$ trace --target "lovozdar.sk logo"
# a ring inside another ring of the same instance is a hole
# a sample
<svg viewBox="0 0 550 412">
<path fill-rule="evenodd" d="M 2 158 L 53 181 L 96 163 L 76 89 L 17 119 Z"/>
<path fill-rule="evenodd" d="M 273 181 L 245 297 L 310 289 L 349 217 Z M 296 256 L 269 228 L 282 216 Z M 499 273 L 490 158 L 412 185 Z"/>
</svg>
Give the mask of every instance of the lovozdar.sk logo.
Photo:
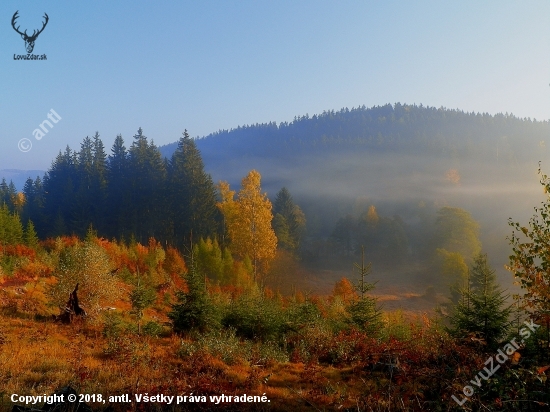
<svg viewBox="0 0 550 412">
<path fill-rule="evenodd" d="M 49 17 L 47 13 L 44 13 L 44 18 L 45 20 L 41 29 L 37 30 L 33 30 L 32 35 L 28 35 L 26 30 L 23 32 L 20 31 L 20 26 L 16 26 L 16 21 L 19 16 L 17 10 L 13 16 L 11 22 L 13 28 L 21 37 L 24 41 L 26 50 L 28 54 L 26 56 L 20 55 L 14 55 L 14 60 L 22 59 L 27 60 L 46 60 L 46 54 L 40 56 L 30 54 L 33 52 L 36 40 L 40 34 L 44 29 L 48 23 Z"/>
</svg>

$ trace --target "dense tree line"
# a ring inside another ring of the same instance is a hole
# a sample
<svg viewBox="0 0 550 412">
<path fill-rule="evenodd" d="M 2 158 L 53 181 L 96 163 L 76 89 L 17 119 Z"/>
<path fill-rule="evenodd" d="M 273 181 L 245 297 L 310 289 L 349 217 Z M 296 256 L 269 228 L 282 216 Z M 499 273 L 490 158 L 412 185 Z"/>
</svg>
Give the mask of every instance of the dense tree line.
<svg viewBox="0 0 550 412">
<path fill-rule="evenodd" d="M 145 244 L 150 237 L 181 247 L 189 245 L 192 238 L 211 237 L 221 232 L 221 217 L 216 205 L 216 189 L 210 176 L 205 172 L 201 157 L 193 139 L 185 132 L 178 142 L 178 147 L 169 160 L 163 158 L 156 145 L 145 136 L 140 127 L 128 149 L 120 134 L 116 139 L 111 150 L 111 155 L 107 155 L 102 141 L 97 132 L 93 138 L 85 137 L 78 152 L 68 148 L 56 157 L 43 179 L 28 179 L 23 190 L 21 213 L 24 221 L 33 221 L 41 238 L 74 233 L 82 238 L 90 225 L 104 238 L 133 239 Z M 0 189 L 3 200 L 13 209 L 17 204 L 15 189 L 4 185 Z"/>
<path fill-rule="evenodd" d="M 507 113 L 494 115 L 439 108 L 396 103 L 368 108 L 362 106 L 357 108 L 326 111 L 319 115 L 295 117 L 292 122 L 268 123 L 241 126 L 230 130 L 222 130 L 199 139 L 199 146 L 207 162 L 221 160 L 220 153 L 230 158 L 246 156 L 276 156 L 286 158 L 305 153 L 333 151 L 366 150 L 428 154 L 458 159 L 468 157 L 512 165 L 544 150 L 546 139 L 550 131 L 550 122 L 526 118 L 522 119 Z M 174 143 L 160 148 L 161 152 L 168 158 L 178 146 Z"/>
</svg>

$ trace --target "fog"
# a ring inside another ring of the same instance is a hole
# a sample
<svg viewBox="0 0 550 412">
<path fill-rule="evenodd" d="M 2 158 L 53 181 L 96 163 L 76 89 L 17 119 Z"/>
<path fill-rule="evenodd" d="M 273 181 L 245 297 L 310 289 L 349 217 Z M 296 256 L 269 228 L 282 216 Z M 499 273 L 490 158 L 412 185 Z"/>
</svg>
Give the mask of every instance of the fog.
<svg viewBox="0 0 550 412">
<path fill-rule="evenodd" d="M 513 277 L 505 268 L 511 251 L 507 238 L 513 232 L 508 223 L 509 218 L 526 225 L 534 212 L 533 208 L 546 199 L 537 174 L 539 158 L 521 162 L 505 162 L 500 159 L 477 159 L 468 158 L 454 159 L 450 157 L 389 152 L 348 152 L 335 151 L 321 154 L 289 155 L 275 157 L 239 156 L 234 153 L 228 153 L 224 156 L 203 154 L 207 171 L 212 174 L 214 181 L 224 180 L 229 181 L 233 189 L 238 190 L 242 178 L 253 168 L 262 174 L 262 187 L 272 199 L 283 186 L 288 188 L 295 201 L 305 211 L 308 222 L 308 234 L 328 239 L 338 219 L 348 214 L 357 216 L 367 210 L 370 205 L 375 205 L 379 215 L 390 217 L 397 215 L 413 229 L 424 223 L 419 217 L 422 212 L 429 221 L 434 222 L 441 207 L 447 206 L 465 209 L 479 224 L 482 247 L 503 286 L 511 289 Z M 542 170 L 550 168 L 550 162 L 542 162 Z"/>
</svg>

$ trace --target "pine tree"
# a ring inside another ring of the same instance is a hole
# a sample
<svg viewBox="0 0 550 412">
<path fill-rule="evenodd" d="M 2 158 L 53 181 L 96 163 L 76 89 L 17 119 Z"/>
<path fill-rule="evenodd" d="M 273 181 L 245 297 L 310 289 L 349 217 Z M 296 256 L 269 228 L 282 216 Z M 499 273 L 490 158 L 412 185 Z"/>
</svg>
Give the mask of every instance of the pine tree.
<svg viewBox="0 0 550 412">
<path fill-rule="evenodd" d="M 29 177 L 25 182 L 24 186 L 23 191 L 26 201 L 23 208 L 22 215 L 22 220 L 26 223 L 29 219 L 33 212 L 33 203 L 35 196 L 34 185 L 34 181 Z"/>
<path fill-rule="evenodd" d="M 456 335 L 466 335 L 472 333 L 479 333 L 492 349 L 498 344 L 499 340 L 505 336 L 511 326 L 510 316 L 513 310 L 512 305 L 507 304 L 508 295 L 498 286 L 494 270 L 489 267 L 486 254 L 479 253 L 474 259 L 474 265 L 468 278 L 465 287 L 461 292 L 461 298 L 454 308 L 453 312 L 450 317 L 452 327 L 450 331 Z"/>
<path fill-rule="evenodd" d="M 175 243 L 181 247 L 191 241 L 193 236 L 195 239 L 213 237 L 219 230 L 220 215 L 216 205 L 216 189 L 209 174 L 205 173 L 202 159 L 194 141 L 185 130 L 169 163 L 169 180 L 170 208 L 172 215 Z"/>
<path fill-rule="evenodd" d="M 140 127 L 129 150 L 129 186 L 131 190 L 131 201 L 126 212 L 130 215 L 132 231 L 140 243 L 146 243 L 149 237 L 162 238 L 164 214 L 166 208 L 165 201 L 165 194 L 166 173 L 165 164 L 159 151 L 152 141 L 150 144 Z"/>
<path fill-rule="evenodd" d="M 9 207 L 5 204 L 0 207 L 0 245 L 4 246 L 7 245 L 17 245 L 22 243 L 23 239 L 23 227 L 20 220 L 19 216 L 15 213 L 10 212 Z"/>
<path fill-rule="evenodd" d="M 375 288 L 375 284 L 366 281 L 366 277 L 370 274 L 371 264 L 365 265 L 364 258 L 364 247 L 362 247 L 361 264 L 355 263 L 355 267 L 359 272 L 359 277 L 356 284 L 354 284 L 354 290 L 359 294 L 359 299 L 348 304 L 346 310 L 350 316 L 350 321 L 353 325 L 362 329 L 370 333 L 376 333 L 381 327 L 381 312 L 377 305 L 376 299 L 367 295 L 368 292 Z"/>
<path fill-rule="evenodd" d="M 25 228 L 24 235 L 24 240 L 26 245 L 31 248 L 35 249 L 38 247 L 39 241 L 33 222 L 29 219 Z"/>
<path fill-rule="evenodd" d="M 128 153 L 121 135 L 119 134 L 116 138 L 111 150 L 112 154 L 108 156 L 107 171 L 106 169 L 108 183 L 107 190 L 107 203 L 109 206 L 109 211 L 106 217 L 107 221 L 107 233 L 109 237 L 130 237 L 130 224 L 128 216 L 131 204 L 129 180 L 129 166 Z"/>
<path fill-rule="evenodd" d="M 7 204 L 11 211 L 18 212 L 19 214 L 18 206 L 20 206 L 20 202 L 17 201 L 18 196 L 16 195 L 18 194 L 14 183 L 11 180 L 8 186 L 8 200 Z"/>
<path fill-rule="evenodd" d="M 72 218 L 75 207 L 75 197 L 76 187 L 75 185 L 78 173 L 77 169 L 78 161 L 74 152 L 67 146 L 64 153 L 60 152 L 45 175 L 43 185 L 43 208 L 45 228 L 44 227 L 45 236 L 63 235 L 74 231 L 72 224 Z M 61 229 L 65 231 L 62 233 L 57 232 Z M 63 225 L 59 224 L 63 221 Z"/>
<path fill-rule="evenodd" d="M 219 326 L 220 320 L 215 307 L 211 301 L 206 288 L 205 277 L 198 269 L 193 252 L 191 252 L 190 261 L 190 266 L 185 278 L 187 284 L 188 292 L 181 291 L 176 293 L 177 303 L 172 306 L 172 310 L 168 315 L 171 321 L 174 332 L 179 333 L 187 332 L 193 330 L 205 331 Z"/>
<path fill-rule="evenodd" d="M 103 143 L 97 131 L 93 137 L 92 166 L 90 184 L 90 196 L 92 199 L 92 221 L 97 228 L 100 234 L 105 234 L 106 226 L 106 216 L 109 210 L 106 202 L 107 200 L 107 157 Z"/>
<path fill-rule="evenodd" d="M 0 207 L 4 204 L 9 204 L 9 194 L 8 185 L 4 177 L 2 180 L 0 183 Z"/>
<path fill-rule="evenodd" d="M 93 142 L 87 135 L 81 144 L 81 149 L 78 153 L 78 160 L 75 165 L 77 172 L 74 183 L 76 191 L 74 199 L 72 200 L 73 208 L 70 218 L 71 226 L 78 236 L 84 236 L 87 228 L 93 221 L 92 210 L 92 199 L 90 194 L 93 159 Z"/>
</svg>

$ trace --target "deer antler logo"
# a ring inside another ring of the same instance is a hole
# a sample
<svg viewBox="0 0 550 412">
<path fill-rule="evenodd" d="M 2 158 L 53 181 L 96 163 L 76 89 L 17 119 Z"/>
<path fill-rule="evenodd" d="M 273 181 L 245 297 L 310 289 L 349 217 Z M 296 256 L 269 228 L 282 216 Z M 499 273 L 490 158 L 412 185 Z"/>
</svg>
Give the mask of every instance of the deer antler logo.
<svg viewBox="0 0 550 412">
<path fill-rule="evenodd" d="M 48 14 L 44 13 L 45 22 L 43 22 L 43 26 L 39 31 L 34 30 L 32 35 L 30 36 L 27 35 L 27 30 L 24 32 L 19 31 L 19 26 L 15 27 L 16 21 L 18 17 L 18 11 L 16 11 L 13 16 L 11 22 L 14 29 L 17 33 L 21 35 L 21 36 L 25 42 L 25 46 L 28 53 L 32 53 L 34 48 L 34 44 L 39 34 L 43 31 L 47 24 L 49 20 Z"/>
</svg>

